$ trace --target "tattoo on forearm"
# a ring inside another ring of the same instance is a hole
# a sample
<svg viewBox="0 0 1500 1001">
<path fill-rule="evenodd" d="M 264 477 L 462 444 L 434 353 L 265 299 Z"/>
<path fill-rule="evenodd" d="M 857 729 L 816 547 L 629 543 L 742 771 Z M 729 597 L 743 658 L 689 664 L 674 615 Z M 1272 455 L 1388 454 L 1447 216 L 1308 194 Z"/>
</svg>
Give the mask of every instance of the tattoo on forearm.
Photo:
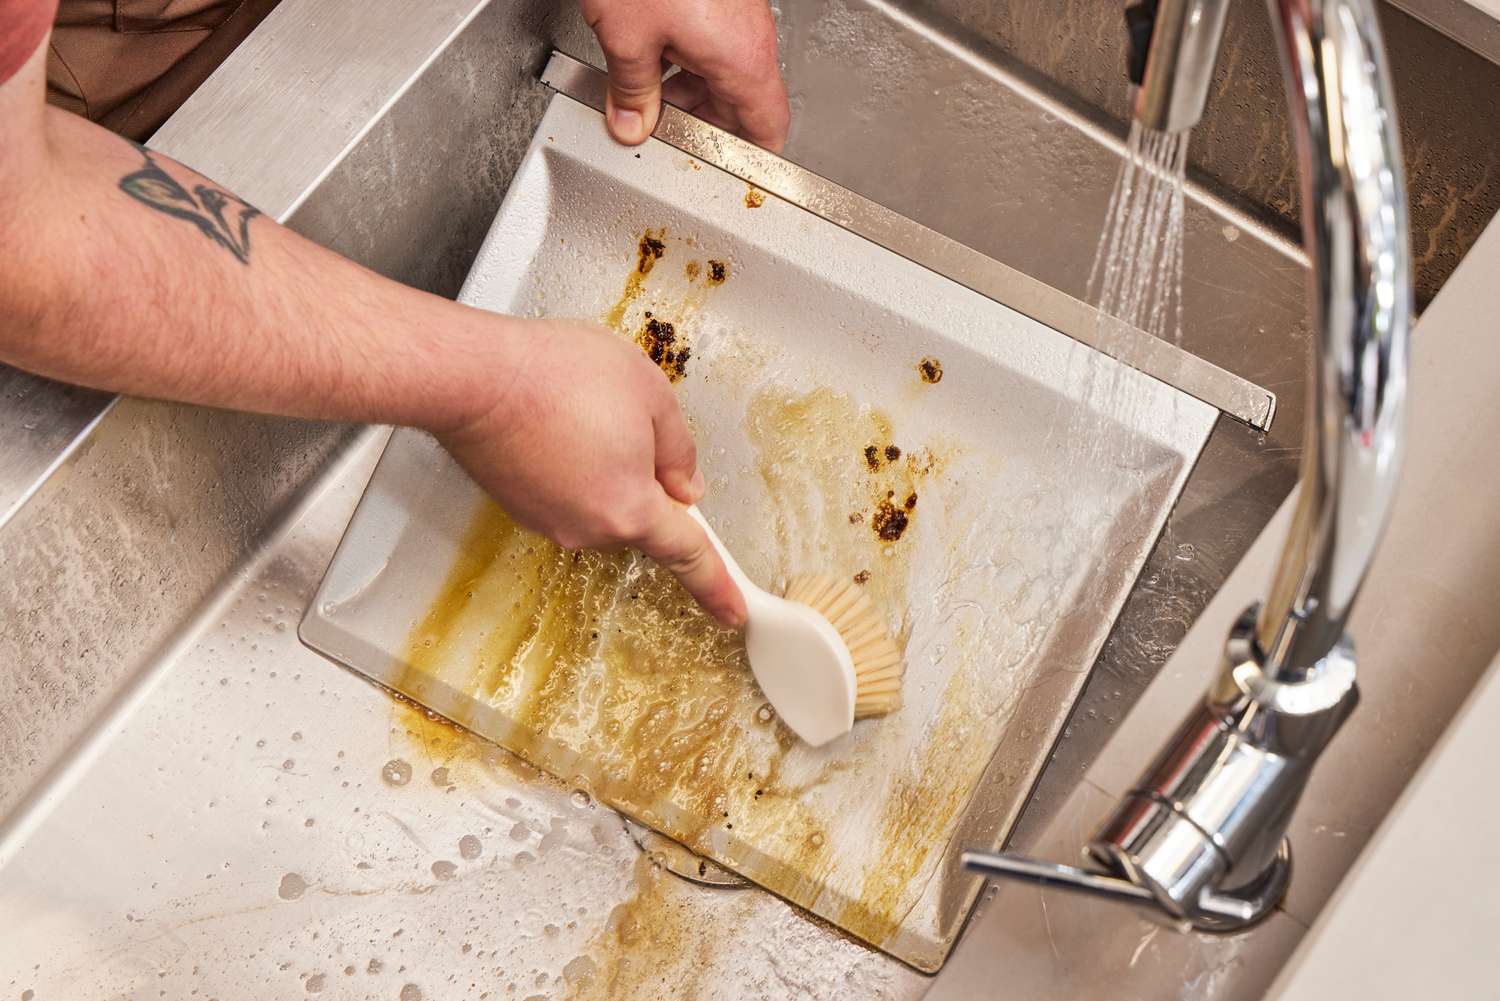
<svg viewBox="0 0 1500 1001">
<path fill-rule="evenodd" d="M 237 197 L 214 186 L 202 183 L 194 185 L 191 192 L 167 173 L 148 149 L 137 146 L 145 161 L 144 167 L 123 177 L 119 183 L 120 189 L 133 198 L 155 210 L 192 223 L 207 237 L 230 252 L 239 262 L 248 264 L 250 252 L 249 222 L 261 213 Z"/>
</svg>

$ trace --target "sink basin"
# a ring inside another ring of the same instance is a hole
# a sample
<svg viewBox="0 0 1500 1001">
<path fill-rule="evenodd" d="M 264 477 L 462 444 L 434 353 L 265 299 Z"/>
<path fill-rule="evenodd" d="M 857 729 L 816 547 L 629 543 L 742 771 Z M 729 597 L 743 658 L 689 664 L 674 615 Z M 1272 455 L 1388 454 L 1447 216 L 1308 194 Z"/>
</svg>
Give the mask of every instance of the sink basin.
<svg viewBox="0 0 1500 1001">
<path fill-rule="evenodd" d="M 285 421 L 123 399 L 0 531 L 0 676 L 13 696 L 0 705 L 0 901 L 0 979 L 12 993 L 81 998 L 338 992 L 383 997 L 884 997 L 942 996 L 955 966 L 987 970 L 1017 945 L 965 936 L 935 979 L 846 937 L 761 889 L 705 889 L 654 868 L 612 809 L 302 648 L 295 633 L 390 432 Z M 552 95 L 536 81 L 552 47 L 599 60 L 577 16 L 553 4 L 436 0 L 416 23 L 402 5 L 284 2 L 153 143 L 237 190 L 270 216 L 384 273 L 443 294 L 456 295 Z M 781 11 L 785 65 L 797 112 L 788 158 L 1071 296 L 1081 296 L 1121 146 L 1116 135 L 916 7 L 822 0 Z M 1142 569 L 1102 644 L 1052 747 L 1035 746 L 1040 777 L 1011 775 L 1015 822 L 982 811 L 952 833 L 954 847 L 1010 829 L 1009 843 L 1024 851 L 1049 824 L 1093 821 L 1100 811 L 1075 811 L 1080 777 L 1291 487 L 1301 432 L 1304 340 L 1300 254 L 1253 219 L 1191 185 L 1186 225 L 1185 349 L 1281 396 L 1269 434 L 1221 417 L 1210 430 L 1160 537 L 1142 527 Z M 1328 842 L 1299 879 L 1316 888 L 1302 911 L 1240 940 L 1161 937 L 1118 960 L 1166 994 L 1194 981 L 1232 998 L 1247 956 L 1285 957 L 1358 849 L 1359 836 Z M 1117 981 L 1106 963 L 1069 981 L 1070 997 L 1108 997 Z M 1032 948 L 1047 949 L 1047 914 L 1031 896 Z M 890 56 L 873 80 L 869 52 Z"/>
</svg>

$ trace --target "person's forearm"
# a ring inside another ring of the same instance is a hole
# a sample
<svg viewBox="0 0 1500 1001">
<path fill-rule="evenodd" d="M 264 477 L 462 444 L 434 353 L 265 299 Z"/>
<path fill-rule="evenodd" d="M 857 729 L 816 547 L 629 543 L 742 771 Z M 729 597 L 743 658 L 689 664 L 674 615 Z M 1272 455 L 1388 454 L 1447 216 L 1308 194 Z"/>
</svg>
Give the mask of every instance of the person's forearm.
<svg viewBox="0 0 1500 1001">
<path fill-rule="evenodd" d="M 161 154 L 143 151 L 72 115 L 47 109 L 46 151 L 6 178 L 11 190 L 0 197 L 0 228 L 8 245 L 0 301 L 0 360 L 36 373 L 102 389 L 235 408 L 318 418 L 409 424 L 442 431 L 464 425 L 495 405 L 520 360 L 509 356 L 522 340 L 518 324 L 386 280 L 280 226 Z"/>
</svg>

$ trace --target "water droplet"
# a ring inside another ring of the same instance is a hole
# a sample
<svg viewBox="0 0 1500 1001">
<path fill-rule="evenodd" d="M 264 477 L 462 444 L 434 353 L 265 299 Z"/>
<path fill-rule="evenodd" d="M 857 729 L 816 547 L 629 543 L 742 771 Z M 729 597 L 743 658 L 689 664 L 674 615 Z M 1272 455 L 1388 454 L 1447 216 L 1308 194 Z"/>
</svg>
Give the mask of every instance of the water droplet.
<svg viewBox="0 0 1500 1001">
<path fill-rule="evenodd" d="M 592 802 L 591 798 L 587 792 L 583 790 L 574 790 L 570 797 L 573 806 L 579 809 L 586 809 L 590 807 Z"/>
<path fill-rule="evenodd" d="M 571 987 L 577 988 L 587 985 L 597 971 L 597 964 L 589 956 L 578 956 L 565 965 L 562 972 L 565 980 Z"/>
<path fill-rule="evenodd" d="M 1196 556 L 1196 550 L 1194 544 L 1187 542 L 1183 542 L 1176 547 L 1174 554 L 1176 559 L 1183 561 L 1190 561 Z"/>
<path fill-rule="evenodd" d="M 432 771 L 430 777 L 433 784 L 442 787 L 454 785 L 447 767 L 438 767 Z"/>
<path fill-rule="evenodd" d="M 774 714 L 769 704 L 764 704 L 757 709 L 756 715 L 757 721 L 763 724 L 769 723 L 772 719 Z"/>
<path fill-rule="evenodd" d="M 477 836 L 468 834 L 459 839 L 459 855 L 465 860 L 473 860 L 479 858 L 482 853 L 482 844 Z"/>
<path fill-rule="evenodd" d="M 307 884 L 300 874 L 288 873 L 283 876 L 279 884 L 278 895 L 282 900 L 295 900 L 301 898 L 307 890 Z"/>
<path fill-rule="evenodd" d="M 412 777 L 412 766 L 402 759 L 397 758 L 389 761 L 383 766 L 381 774 L 383 779 L 387 784 L 398 787 L 406 785 Z"/>
<path fill-rule="evenodd" d="M 306 982 L 305 988 L 308 993 L 320 993 L 324 988 L 326 978 L 325 974 L 320 973 L 309 977 Z"/>
<path fill-rule="evenodd" d="M 290 771 L 294 767 L 295 763 L 294 759 L 287 758 L 282 764 L 283 770 Z"/>
<path fill-rule="evenodd" d="M 381 960 L 377 958 L 371 958 L 368 963 L 366 969 L 367 973 L 372 975 L 379 974 L 383 969 L 383 964 Z"/>
<path fill-rule="evenodd" d="M 407 983 L 401 988 L 399 996 L 400 1001 L 422 1001 L 423 996 L 419 987 L 415 984 L 411 983 Z"/>
<path fill-rule="evenodd" d="M 821 847 L 825 842 L 824 835 L 820 832 L 814 832 L 809 839 L 810 844 L 814 847 Z"/>
<path fill-rule="evenodd" d="M 448 880 L 455 877 L 457 870 L 457 866 L 450 861 L 444 860 L 440 860 L 432 863 L 431 870 L 434 876 L 440 880 Z"/>
<path fill-rule="evenodd" d="M 509 833 L 510 839 L 520 842 L 528 840 L 531 834 L 530 828 L 523 821 L 519 821 L 514 824 Z"/>
</svg>

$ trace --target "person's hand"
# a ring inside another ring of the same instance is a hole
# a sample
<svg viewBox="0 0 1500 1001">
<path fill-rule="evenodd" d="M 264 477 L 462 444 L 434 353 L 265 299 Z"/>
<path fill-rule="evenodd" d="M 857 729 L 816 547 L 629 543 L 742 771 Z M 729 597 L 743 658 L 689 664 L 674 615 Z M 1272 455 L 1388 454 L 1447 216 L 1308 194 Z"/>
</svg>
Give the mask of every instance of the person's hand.
<svg viewBox="0 0 1500 1001">
<path fill-rule="evenodd" d="M 613 549 L 632 546 L 669 568 L 704 608 L 725 626 L 743 624 L 746 606 L 717 553 L 683 506 L 697 502 L 705 490 L 694 443 L 668 379 L 637 347 L 603 327 L 578 321 L 514 321 L 519 335 L 505 344 L 504 368 L 513 373 L 492 407 L 459 429 L 438 434 L 439 440 L 518 523 L 568 548 Z"/>
<path fill-rule="evenodd" d="M 656 127 L 663 96 L 673 104 L 772 151 L 780 152 L 786 139 L 790 117 L 787 95 L 780 72 L 774 19 L 765 0 L 580 0 L 583 15 L 597 36 L 606 57 L 610 84 L 606 106 L 607 127 L 616 139 L 631 146 L 643 142 Z M 663 85 L 662 74 L 673 63 L 682 69 Z"/>
</svg>

